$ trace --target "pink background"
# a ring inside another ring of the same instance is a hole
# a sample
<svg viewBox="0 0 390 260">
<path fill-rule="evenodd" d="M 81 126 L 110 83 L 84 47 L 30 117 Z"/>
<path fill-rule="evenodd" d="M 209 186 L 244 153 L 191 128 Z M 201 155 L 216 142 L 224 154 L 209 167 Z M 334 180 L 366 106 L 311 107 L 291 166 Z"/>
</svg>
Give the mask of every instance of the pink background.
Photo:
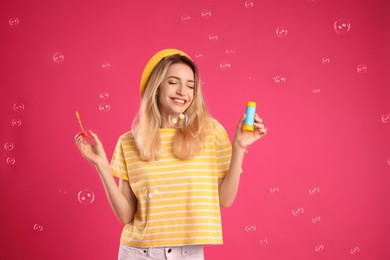
<svg viewBox="0 0 390 260">
<path fill-rule="evenodd" d="M 223 210 L 224 246 L 206 246 L 206 259 L 390 259 L 389 239 L 390 225 L 390 115 L 389 65 L 390 55 L 390 4 L 385 0 L 279 0 L 271 1 L 173 0 L 123 1 L 59 0 L 1 0 L 0 5 L 1 63 L 0 132 L 0 194 L 0 259 L 116 259 L 121 227 L 110 208 L 99 178 L 93 167 L 82 158 L 75 146 L 74 135 L 80 130 L 74 112 L 79 111 L 85 128 L 95 130 L 101 138 L 110 158 L 119 135 L 129 130 L 140 101 L 138 85 L 142 70 L 150 56 L 160 49 L 171 47 L 185 50 L 199 64 L 207 102 L 214 117 L 222 123 L 232 139 L 237 120 L 244 113 L 246 101 L 257 101 L 257 111 L 268 128 L 268 135 L 249 148 L 244 160 L 239 193 L 233 207 Z M 341 35 L 335 31 L 334 24 L 341 17 L 350 22 L 350 30 Z M 78 193 L 88 191 L 94 200 L 88 204 L 79 203 Z M 287 28 L 287 35 L 280 37 L 275 33 L 278 27 Z M 276 84 L 274 78 L 277 74 L 285 77 L 285 83 Z M 54 61 L 57 52 L 63 53 L 63 60 Z M 105 92 L 110 96 L 105 100 L 99 96 Z M 362 63 L 367 71 L 357 69 Z"/>
</svg>

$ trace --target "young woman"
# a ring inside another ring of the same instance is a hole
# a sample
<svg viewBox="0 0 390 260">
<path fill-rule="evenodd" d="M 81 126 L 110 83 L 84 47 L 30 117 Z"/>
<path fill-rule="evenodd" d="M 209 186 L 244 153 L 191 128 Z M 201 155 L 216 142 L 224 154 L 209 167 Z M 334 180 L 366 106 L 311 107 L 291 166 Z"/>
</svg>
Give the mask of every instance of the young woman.
<svg viewBox="0 0 390 260">
<path fill-rule="evenodd" d="M 174 49 L 165 49 L 155 54 L 146 65 L 142 76 L 140 89 L 142 100 L 139 112 L 133 124 L 132 130 L 122 135 L 118 141 L 110 164 L 102 144 L 96 134 L 91 131 L 93 142 L 88 142 L 80 133 L 75 136 L 76 143 L 83 156 L 96 166 L 112 209 L 117 217 L 124 225 L 120 241 L 119 260 L 132 259 L 204 259 L 203 244 L 222 244 L 222 237 L 220 207 L 228 207 L 233 203 L 238 189 L 242 162 L 246 147 L 265 135 L 266 131 L 261 119 L 256 114 L 253 133 L 243 132 L 244 115 L 239 119 L 232 145 L 224 128 L 209 113 L 204 102 L 198 69 L 190 57 L 182 51 Z M 120 178 L 118 187 L 113 176 Z"/>
</svg>

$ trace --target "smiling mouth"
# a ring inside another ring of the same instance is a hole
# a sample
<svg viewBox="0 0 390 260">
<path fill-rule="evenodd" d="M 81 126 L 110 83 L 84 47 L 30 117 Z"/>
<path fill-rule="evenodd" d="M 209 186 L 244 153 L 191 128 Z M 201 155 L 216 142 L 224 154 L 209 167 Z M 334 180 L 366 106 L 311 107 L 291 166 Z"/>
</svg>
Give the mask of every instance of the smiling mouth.
<svg viewBox="0 0 390 260">
<path fill-rule="evenodd" d="M 173 98 L 172 99 L 174 102 L 175 103 L 179 105 L 184 105 L 187 101 L 181 99 L 177 99 Z"/>
</svg>

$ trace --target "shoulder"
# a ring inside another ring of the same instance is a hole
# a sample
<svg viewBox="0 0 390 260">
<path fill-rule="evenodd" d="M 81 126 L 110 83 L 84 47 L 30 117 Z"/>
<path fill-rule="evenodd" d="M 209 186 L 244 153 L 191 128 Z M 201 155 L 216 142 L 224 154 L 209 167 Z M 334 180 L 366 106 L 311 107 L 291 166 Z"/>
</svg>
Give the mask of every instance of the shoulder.
<svg viewBox="0 0 390 260">
<path fill-rule="evenodd" d="M 118 140 L 118 143 L 133 143 L 134 141 L 134 137 L 132 131 L 129 131 L 121 135 L 120 136 Z"/>
</svg>

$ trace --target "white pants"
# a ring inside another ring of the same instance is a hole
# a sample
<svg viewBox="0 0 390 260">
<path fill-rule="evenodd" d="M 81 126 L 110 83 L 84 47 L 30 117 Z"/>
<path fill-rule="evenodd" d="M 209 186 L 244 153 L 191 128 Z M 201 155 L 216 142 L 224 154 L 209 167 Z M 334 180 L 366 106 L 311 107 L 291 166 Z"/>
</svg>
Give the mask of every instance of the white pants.
<svg viewBox="0 0 390 260">
<path fill-rule="evenodd" d="M 179 259 L 186 260 L 204 260 L 204 254 L 202 245 L 189 245 L 185 246 L 163 247 L 139 248 L 121 244 L 119 250 L 118 260 L 148 260 L 152 259 L 171 260 L 175 260 Z"/>
</svg>

